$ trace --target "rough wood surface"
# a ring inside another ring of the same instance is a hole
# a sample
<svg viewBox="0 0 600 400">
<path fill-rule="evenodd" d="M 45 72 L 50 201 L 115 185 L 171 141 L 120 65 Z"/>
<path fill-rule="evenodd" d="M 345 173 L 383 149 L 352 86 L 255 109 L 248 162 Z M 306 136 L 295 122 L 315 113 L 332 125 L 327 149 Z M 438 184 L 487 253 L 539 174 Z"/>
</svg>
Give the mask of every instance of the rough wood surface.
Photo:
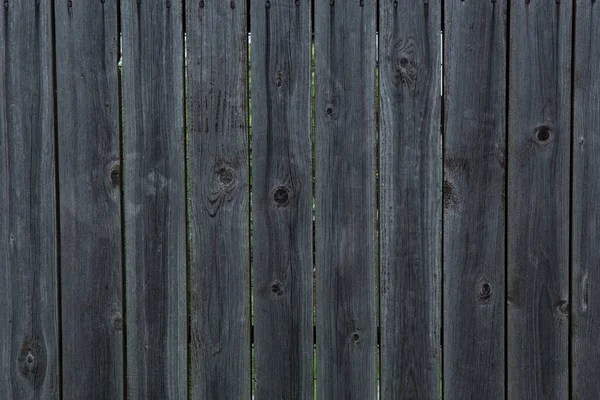
<svg viewBox="0 0 600 400">
<path fill-rule="evenodd" d="M 315 2 L 315 34 L 316 92 L 315 96 L 316 132 L 316 227 L 317 343 L 317 397 L 321 399 L 375 399 L 377 395 L 376 340 L 376 280 L 377 272 L 375 246 L 376 197 L 375 192 L 375 127 L 374 123 L 375 101 L 375 36 L 376 2 L 371 0 L 346 2 L 332 0 Z"/>
<path fill-rule="evenodd" d="M 313 306 L 312 223 L 312 178 L 310 120 L 310 54 L 311 50 L 310 1 L 270 0 L 268 5 L 260 0 L 252 4 L 252 91 L 252 192 L 254 335 L 255 398 L 260 399 L 313 399 Z"/>
<path fill-rule="evenodd" d="M 380 238 L 381 286 L 380 290 L 381 314 L 381 387 L 382 399 L 432 399 L 440 396 L 441 257 L 441 189 L 442 185 L 440 65 L 441 59 L 441 2 L 403 2 L 381 1 L 380 6 L 379 57 L 380 107 Z"/>
<path fill-rule="evenodd" d="M 189 182 L 190 195 L 189 204 L 190 241 L 191 393 L 192 399 L 250 399 L 251 352 L 250 337 L 249 194 L 247 87 L 248 83 L 247 62 L 247 13 L 245 1 L 203 1 L 187 4 L 186 13 L 188 68 Z"/>
<path fill-rule="evenodd" d="M 187 325 L 185 177 L 185 155 L 183 59 L 182 2 L 178 0 L 164 1 L 154 0 L 137 3 L 133 0 L 121 1 L 121 23 L 123 34 L 123 45 L 124 193 L 126 284 L 127 372 L 127 391 L 130 398 L 187 399 Z"/>
<path fill-rule="evenodd" d="M 600 348 L 598 344 L 598 333 L 600 329 L 600 292 L 595 290 L 600 283 L 600 247 L 600 212 L 597 207 L 600 196 L 600 140 L 598 140 L 598 128 L 600 120 L 600 74 L 597 67 L 600 63 L 600 10 L 597 2 L 578 0 L 576 4 L 575 50 L 573 63 L 574 73 L 573 89 L 574 93 L 573 124 L 572 227 L 572 304 L 571 339 L 572 399 L 600 399 L 600 381 L 596 372 L 600 369 Z"/>
<path fill-rule="evenodd" d="M 486 1 L 468 1 L 452 0 L 445 3 L 444 58 L 445 85 L 444 90 L 445 112 L 444 118 L 443 249 L 444 280 L 443 285 L 443 397 L 450 399 L 504 399 L 505 395 L 505 209 L 506 148 L 507 4 L 506 0 Z"/>
<path fill-rule="evenodd" d="M 122 248 L 120 203 L 118 63 L 119 44 L 117 28 L 117 0 L 93 1 L 55 1 L 58 147 L 59 152 L 60 228 L 63 399 L 119 399 L 123 396 L 122 274 Z"/>
<path fill-rule="evenodd" d="M 5 1 L 0 8 L 0 235 L 0 399 L 59 399 L 59 347 L 58 324 L 56 216 L 54 146 L 54 90 L 53 79 L 51 2 L 47 0 L 36 1 Z"/>
<path fill-rule="evenodd" d="M 511 1 L 510 20 L 510 50 L 508 164 L 507 343 L 507 393 L 509 398 L 522 399 L 566 399 L 569 395 L 568 365 L 569 361 L 569 206 L 571 123 L 571 58 L 572 2 L 558 0 L 554 2 L 526 1 Z"/>
</svg>

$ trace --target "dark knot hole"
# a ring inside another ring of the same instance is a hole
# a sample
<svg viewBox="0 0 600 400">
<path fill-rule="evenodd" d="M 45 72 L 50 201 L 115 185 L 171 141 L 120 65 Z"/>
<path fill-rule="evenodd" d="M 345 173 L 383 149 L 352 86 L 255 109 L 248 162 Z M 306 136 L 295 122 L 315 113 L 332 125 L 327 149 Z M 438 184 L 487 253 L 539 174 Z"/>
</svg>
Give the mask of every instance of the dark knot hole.
<svg viewBox="0 0 600 400">
<path fill-rule="evenodd" d="M 120 166 L 117 162 L 111 169 L 110 174 L 110 182 L 113 187 L 118 187 L 121 183 L 121 175 Z"/>
<path fill-rule="evenodd" d="M 286 187 L 280 186 L 274 190 L 273 195 L 274 202 L 279 206 L 284 206 L 288 204 L 290 199 L 290 196 L 289 191 Z"/>
<path fill-rule="evenodd" d="M 277 296 L 281 296 L 283 293 L 283 287 L 281 283 L 279 282 L 274 282 L 271 286 L 271 293 Z"/>
<path fill-rule="evenodd" d="M 478 295 L 478 299 L 480 303 L 487 304 L 490 302 L 492 294 L 492 290 L 491 286 L 489 282 L 484 282 L 480 284 L 480 286 Z"/>
<path fill-rule="evenodd" d="M 540 125 L 542 126 L 537 127 L 535 131 L 535 136 L 538 141 L 543 144 L 548 142 L 550 140 L 551 136 L 551 130 L 549 126 L 545 125 Z"/>
</svg>

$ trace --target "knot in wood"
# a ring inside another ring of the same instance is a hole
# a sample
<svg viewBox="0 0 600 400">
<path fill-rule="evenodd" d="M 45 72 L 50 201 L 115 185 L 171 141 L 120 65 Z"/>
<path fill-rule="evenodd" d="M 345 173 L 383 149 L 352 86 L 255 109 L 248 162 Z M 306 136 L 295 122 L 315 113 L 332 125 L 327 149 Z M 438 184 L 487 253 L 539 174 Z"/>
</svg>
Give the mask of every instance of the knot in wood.
<svg viewBox="0 0 600 400">
<path fill-rule="evenodd" d="M 110 182 L 111 186 L 116 187 L 120 185 L 121 183 L 121 175 L 120 164 L 117 160 L 116 163 L 115 161 L 110 169 Z"/>
<path fill-rule="evenodd" d="M 284 70 L 283 72 L 282 68 L 279 68 L 276 73 L 275 82 L 275 84 L 277 88 L 281 88 L 283 84 L 284 74 Z"/>
<path fill-rule="evenodd" d="M 282 283 L 278 281 L 275 281 L 271 284 L 270 291 L 273 296 L 278 296 L 278 297 L 283 295 L 283 287 Z"/>
<path fill-rule="evenodd" d="M 274 189 L 273 194 L 273 199 L 276 205 L 280 207 L 283 207 L 288 205 L 290 201 L 291 196 L 290 195 L 290 191 L 287 187 L 283 186 L 279 186 Z"/>
<path fill-rule="evenodd" d="M 72 1 L 70 0 L 68 0 L 67 4 L 68 8 L 71 8 L 72 6 Z"/>
<path fill-rule="evenodd" d="M 478 296 L 478 302 L 482 304 L 489 304 L 491 300 L 492 296 L 492 289 L 490 283 L 484 280 L 480 283 L 479 287 Z"/>
<path fill-rule="evenodd" d="M 560 313 L 564 315 L 568 315 L 569 313 L 569 305 L 568 301 L 562 299 L 558 301 L 556 305 Z"/>
<path fill-rule="evenodd" d="M 234 1 L 231 1 L 230 3 L 230 7 L 231 9 L 235 9 L 236 6 Z"/>
<path fill-rule="evenodd" d="M 117 312 L 112 316 L 111 321 L 111 325 L 113 329 L 119 331 L 123 329 L 123 320 L 122 316 L 120 312 Z"/>
<path fill-rule="evenodd" d="M 395 75 L 396 83 L 398 87 L 405 85 L 411 88 L 415 86 L 417 78 L 419 62 L 418 49 L 415 39 L 412 37 L 408 37 L 401 39 L 396 43 L 393 54 L 394 56 L 393 60 L 396 73 Z"/>
<path fill-rule="evenodd" d="M 36 339 L 28 339 L 23 343 L 19 357 L 20 372 L 25 376 L 33 379 L 37 371 L 40 364 L 39 357 L 41 354 L 41 347 Z"/>
<path fill-rule="evenodd" d="M 272 6 L 271 5 L 270 1 L 267 0 L 265 3 L 265 8 L 268 9 Z"/>
<path fill-rule="evenodd" d="M 325 111 L 326 111 L 326 114 L 329 118 L 336 119 L 337 115 L 337 114 L 335 110 L 335 100 L 331 101 L 332 102 L 327 103 Z"/>
<path fill-rule="evenodd" d="M 357 343 L 361 340 L 360 335 L 358 331 L 356 331 L 351 334 L 351 340 L 355 343 Z"/>
<path fill-rule="evenodd" d="M 295 3 L 296 7 L 299 7 L 300 5 L 300 0 L 296 0 Z"/>
<path fill-rule="evenodd" d="M 552 131 L 551 126 L 543 124 L 545 125 L 540 125 L 535 128 L 534 131 L 534 139 L 538 144 L 542 145 L 546 145 L 552 141 Z"/>
<path fill-rule="evenodd" d="M 459 201 L 458 197 L 455 192 L 454 189 L 453 185 L 449 182 L 445 180 L 443 183 L 443 199 L 444 207 L 451 207 L 455 206 L 458 202 Z"/>
<path fill-rule="evenodd" d="M 204 8 L 204 0 L 202 0 L 199 2 L 199 6 L 201 9 Z"/>
<path fill-rule="evenodd" d="M 235 174 L 232 168 L 227 166 L 225 167 L 221 167 L 217 172 L 217 178 L 219 183 L 223 188 L 230 187 L 235 181 Z"/>
<path fill-rule="evenodd" d="M 171 1 L 166 1 L 166 7 L 169 8 L 171 7 Z"/>
</svg>

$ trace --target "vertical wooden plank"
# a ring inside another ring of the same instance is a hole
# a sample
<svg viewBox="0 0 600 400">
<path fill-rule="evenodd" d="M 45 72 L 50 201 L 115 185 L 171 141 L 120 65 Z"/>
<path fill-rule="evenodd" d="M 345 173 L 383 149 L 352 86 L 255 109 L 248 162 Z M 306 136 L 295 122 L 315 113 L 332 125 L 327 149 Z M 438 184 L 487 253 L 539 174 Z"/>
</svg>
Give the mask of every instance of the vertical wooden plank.
<svg viewBox="0 0 600 400">
<path fill-rule="evenodd" d="M 36 2 L 4 1 L 0 11 L 0 114 L 0 321 L 0 399 L 59 399 L 59 357 L 57 275 L 57 241 L 54 150 L 54 102 L 51 1 L 41 0 Z"/>
<path fill-rule="evenodd" d="M 568 399 L 569 331 L 569 209 L 571 113 L 570 106 L 572 5 L 571 1 L 511 1 L 510 24 L 509 133 L 508 198 L 507 354 L 508 398 Z"/>
<path fill-rule="evenodd" d="M 99 2 L 55 1 L 57 96 L 57 117 L 59 152 L 62 336 L 63 397 L 67 399 L 84 399 L 95 398 L 118 399 L 123 397 L 122 282 L 119 147 L 119 111 L 117 69 L 119 46 L 117 27 L 117 0 Z"/>
<path fill-rule="evenodd" d="M 597 245 L 600 241 L 600 214 L 597 206 L 600 195 L 600 142 L 598 138 L 598 127 L 600 123 L 600 77 L 597 67 L 600 63 L 600 46 L 597 41 L 600 34 L 600 10 L 596 2 L 580 0 L 576 2 L 574 65 L 573 141 L 572 248 L 572 334 L 572 399 L 591 399 L 600 398 L 600 381 L 597 376 L 597 372 L 600 368 L 600 350 L 598 346 L 598 333 L 600 329 L 600 294 L 595 290 L 600 283 L 600 271 L 597 267 L 600 263 L 600 250 Z"/>
<path fill-rule="evenodd" d="M 191 397 L 195 399 L 250 399 L 251 384 L 250 346 L 249 215 L 249 189 L 247 97 L 248 74 L 247 67 L 247 16 L 246 1 L 201 1 L 186 5 L 186 14 L 188 67 L 189 141 L 189 187 L 191 331 Z"/>
<path fill-rule="evenodd" d="M 122 0 L 121 24 L 123 33 L 124 194 L 125 235 L 128 396 L 135 398 L 187 399 L 186 217 L 185 210 L 185 155 L 183 59 L 182 2 L 178 0 L 164 1 L 150 0 L 139 3 L 134 0 Z"/>
<path fill-rule="evenodd" d="M 316 240 L 317 318 L 317 396 L 321 399 L 375 399 L 377 395 L 376 346 L 376 305 L 375 220 L 376 216 L 375 173 L 374 81 L 375 75 L 375 36 L 376 2 L 371 0 L 341 2 L 321 0 L 315 3 L 316 156 Z"/>
<path fill-rule="evenodd" d="M 440 62 L 441 1 L 417 2 L 384 0 L 380 2 L 379 50 L 381 123 L 380 136 L 380 169 L 381 289 L 381 391 L 383 399 L 438 398 L 440 393 L 440 337 L 441 315 L 440 281 L 441 267 L 441 190 L 442 184 Z"/>
<path fill-rule="evenodd" d="M 444 95 L 445 111 L 443 207 L 444 211 L 443 246 L 444 279 L 443 286 L 443 355 L 444 399 L 505 399 L 505 198 L 506 150 L 507 1 L 470 1 L 450 0 L 445 3 Z"/>
<path fill-rule="evenodd" d="M 255 394 L 256 399 L 313 399 L 313 298 L 312 233 L 312 177 L 310 123 L 310 72 L 311 50 L 310 1 L 268 0 L 252 1 L 252 125 L 253 251 Z"/>
</svg>

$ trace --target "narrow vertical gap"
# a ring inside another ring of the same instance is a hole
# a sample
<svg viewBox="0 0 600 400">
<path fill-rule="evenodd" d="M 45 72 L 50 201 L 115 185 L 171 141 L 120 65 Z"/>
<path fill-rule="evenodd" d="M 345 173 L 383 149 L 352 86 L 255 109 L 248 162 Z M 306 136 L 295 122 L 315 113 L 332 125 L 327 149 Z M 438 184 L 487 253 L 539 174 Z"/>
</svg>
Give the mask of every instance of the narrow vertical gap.
<svg viewBox="0 0 600 400">
<path fill-rule="evenodd" d="M 248 266 L 249 270 L 249 284 L 250 328 L 250 372 L 250 388 L 251 398 L 254 398 L 255 386 L 255 371 L 254 332 L 254 297 L 253 284 L 254 280 L 253 257 L 253 229 L 252 206 L 252 195 L 253 191 L 252 180 L 252 106 L 251 79 L 251 33 L 250 29 L 251 25 L 251 1 L 248 0 L 246 4 L 246 45 L 245 49 L 246 53 L 246 71 L 247 75 L 246 84 L 247 108 L 247 131 L 248 153 L 248 227 L 249 262 Z"/>
<path fill-rule="evenodd" d="M 381 353 L 382 349 L 381 342 L 381 244 L 381 218 L 380 195 L 380 165 L 381 161 L 380 156 L 381 137 L 380 132 L 380 112 L 381 114 L 380 101 L 380 49 L 379 18 L 380 1 L 377 0 L 375 7 L 376 20 L 375 43 L 375 69 L 374 73 L 375 125 L 375 147 L 375 190 L 376 218 L 375 222 L 376 236 L 375 248 L 376 252 L 375 258 L 376 278 L 376 344 L 377 386 L 377 398 L 380 398 L 381 384 Z"/>
<path fill-rule="evenodd" d="M 61 296 L 62 292 L 61 281 L 61 264 L 60 207 L 59 165 L 59 145 L 58 124 L 57 79 L 56 34 L 56 7 L 55 0 L 51 0 L 50 8 L 51 32 L 51 39 L 52 53 L 51 57 L 53 88 L 53 110 L 54 116 L 53 120 L 54 136 L 54 150 L 55 184 L 54 188 L 55 192 L 55 234 L 56 240 L 55 244 L 56 262 L 56 284 L 57 323 L 58 347 L 57 351 L 58 371 L 58 394 L 59 398 L 63 398 L 63 389 L 62 340 L 62 305 Z"/>
<path fill-rule="evenodd" d="M 573 1 L 572 17 L 571 54 L 571 90 L 570 107 L 571 111 L 570 120 L 570 173 L 569 196 L 569 292 L 568 296 L 569 312 L 568 341 L 568 396 L 572 399 L 573 391 L 573 350 L 572 346 L 573 320 L 574 301 L 573 294 L 573 280 L 574 276 L 573 265 L 573 220 L 574 186 L 574 138 L 575 130 L 574 126 L 575 116 L 575 89 L 576 45 L 576 23 L 577 1 Z"/>
<path fill-rule="evenodd" d="M 249 35 L 251 31 L 251 16 L 250 12 L 251 6 L 251 0 L 246 0 L 246 8 L 247 12 L 246 17 L 246 27 L 247 27 L 246 31 Z"/>
<path fill-rule="evenodd" d="M 126 399 L 128 394 L 127 378 L 128 374 L 127 351 L 127 322 L 126 299 L 126 248 L 125 227 L 124 186 L 126 183 L 124 177 L 125 162 L 124 155 L 124 115 L 123 108 L 124 104 L 123 99 L 122 48 L 121 9 L 121 1 L 117 0 L 116 8 L 117 18 L 117 37 L 119 42 L 119 46 L 116 54 L 117 58 L 118 99 L 118 124 L 119 146 L 119 153 L 121 181 L 120 189 L 120 212 L 121 234 L 121 264 L 122 284 L 121 289 L 122 303 L 121 307 L 123 323 L 122 333 L 123 381 L 123 398 Z"/>
<path fill-rule="evenodd" d="M 184 40 L 185 40 L 186 32 L 186 0 L 180 0 L 182 1 L 181 6 L 181 10 L 180 14 L 181 16 L 182 36 Z M 185 41 L 184 42 L 184 55 L 185 53 Z"/>
<path fill-rule="evenodd" d="M 314 40 L 315 24 L 315 2 L 312 0 L 310 2 L 310 22 L 311 26 L 310 30 L 311 34 L 311 41 Z"/>
<path fill-rule="evenodd" d="M 440 33 L 440 95 L 441 99 L 440 126 L 440 134 L 441 158 L 440 163 L 442 182 L 442 186 L 439 190 L 443 192 L 443 183 L 445 179 L 444 161 L 445 153 L 445 122 L 446 105 L 444 92 L 446 63 L 445 56 L 445 1 L 441 0 Z M 443 345 L 444 335 L 444 245 L 444 218 L 445 210 L 443 206 L 441 208 L 441 219 L 440 224 L 441 228 L 440 241 L 441 256 L 440 261 L 440 268 L 438 281 L 439 285 L 439 299 L 440 313 L 439 322 L 440 330 L 439 334 L 440 364 L 440 371 L 439 396 L 440 400 L 444 398 L 444 349 Z"/>
<path fill-rule="evenodd" d="M 310 113 L 310 130 L 311 152 L 311 191 L 312 195 L 311 216 L 312 264 L 313 268 L 312 273 L 312 285 L 313 315 L 312 319 L 313 333 L 313 395 L 315 400 L 317 399 L 317 324 L 316 320 L 317 308 L 316 283 L 317 276 L 316 275 L 316 146 L 316 120 L 315 99 L 316 91 L 315 70 L 316 66 L 315 59 L 315 0 L 310 0 L 310 6 L 311 36 L 310 43 L 310 79 L 309 105 Z"/>
<path fill-rule="evenodd" d="M 505 110 L 505 141 L 504 145 L 505 149 L 504 162 L 505 167 L 504 176 L 504 264 L 504 324 L 504 398 L 508 399 L 508 305 L 508 259 L 509 255 L 508 248 L 508 242 L 509 236 L 508 231 L 509 215 L 508 204 L 509 176 L 508 172 L 509 166 L 509 115 L 510 61 L 510 0 L 506 4 L 507 13 L 506 16 L 505 39 Z"/>
<path fill-rule="evenodd" d="M 189 168 L 189 156 L 188 107 L 187 95 L 188 91 L 187 84 L 188 80 L 187 71 L 187 28 L 186 24 L 187 20 L 186 0 L 182 0 L 182 11 L 181 9 L 182 22 L 183 60 L 182 70 L 183 99 L 183 118 L 184 142 L 184 175 L 185 187 L 184 191 L 185 201 L 185 243 L 186 265 L 186 330 L 187 334 L 186 347 L 186 360 L 187 398 L 192 399 L 192 388 L 191 381 L 192 371 L 190 342 L 191 344 L 191 290 L 190 241 L 190 191 Z"/>
</svg>

